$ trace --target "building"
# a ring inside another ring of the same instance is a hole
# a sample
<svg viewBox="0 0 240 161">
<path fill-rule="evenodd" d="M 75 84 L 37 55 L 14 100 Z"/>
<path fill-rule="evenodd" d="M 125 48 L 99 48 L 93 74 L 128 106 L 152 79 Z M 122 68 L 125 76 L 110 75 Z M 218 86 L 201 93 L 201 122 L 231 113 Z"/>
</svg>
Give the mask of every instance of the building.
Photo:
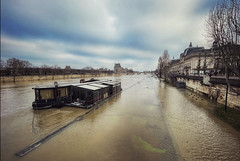
<svg viewBox="0 0 240 161">
<path fill-rule="evenodd" d="M 204 49 L 204 47 L 194 47 L 193 48 L 192 43 L 190 43 L 189 47 L 185 49 L 183 53 L 180 54 L 180 58 L 171 60 L 169 64 L 169 73 L 172 74 L 191 75 L 195 75 L 212 74 L 220 71 L 219 68 L 216 72 L 216 63 L 214 58 L 214 54 L 211 49 Z"/>
<path fill-rule="evenodd" d="M 66 70 L 71 70 L 71 67 L 70 66 L 66 66 L 65 69 Z"/>
<path fill-rule="evenodd" d="M 130 69 L 121 67 L 120 63 L 115 63 L 114 69 L 114 73 L 116 74 L 123 73 L 133 73 L 133 69 Z"/>
<path fill-rule="evenodd" d="M 120 64 L 121 63 L 115 63 L 114 70 L 114 72 L 115 74 L 122 73 L 122 68 Z"/>
</svg>

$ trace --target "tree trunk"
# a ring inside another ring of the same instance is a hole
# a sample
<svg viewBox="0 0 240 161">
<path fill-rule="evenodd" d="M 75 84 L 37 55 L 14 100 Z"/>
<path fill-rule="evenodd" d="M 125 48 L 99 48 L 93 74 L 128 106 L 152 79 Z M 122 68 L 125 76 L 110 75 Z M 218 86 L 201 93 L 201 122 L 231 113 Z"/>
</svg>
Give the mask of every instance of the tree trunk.
<svg viewBox="0 0 240 161">
<path fill-rule="evenodd" d="M 226 81 L 227 85 L 226 89 L 225 100 L 225 109 L 224 107 L 226 113 L 227 110 L 227 104 L 228 94 L 228 90 L 230 86 L 229 79 L 229 70 L 225 62 L 225 67 Z"/>
</svg>

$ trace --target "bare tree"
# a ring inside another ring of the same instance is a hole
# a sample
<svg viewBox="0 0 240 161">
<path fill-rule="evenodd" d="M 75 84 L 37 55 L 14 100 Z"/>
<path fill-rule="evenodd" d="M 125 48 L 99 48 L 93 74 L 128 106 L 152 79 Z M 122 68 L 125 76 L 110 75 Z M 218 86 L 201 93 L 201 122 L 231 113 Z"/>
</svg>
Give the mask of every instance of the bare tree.
<svg viewBox="0 0 240 161">
<path fill-rule="evenodd" d="M 164 51 L 163 55 L 159 57 L 158 62 L 158 69 L 159 77 L 161 78 L 163 75 L 165 78 L 166 79 L 168 71 L 168 66 L 170 59 L 169 60 L 169 55 L 167 50 L 164 50 Z"/>
<path fill-rule="evenodd" d="M 29 61 L 23 60 L 22 63 L 24 68 L 32 68 L 33 66 Z"/>
<path fill-rule="evenodd" d="M 15 76 L 17 75 L 21 75 L 25 73 L 25 69 L 33 66 L 32 65 L 31 63 L 27 61 L 21 60 L 15 58 L 11 58 L 7 60 L 7 61 L 6 67 L 10 70 L 11 70 L 11 75 L 14 76 L 14 83 L 15 81 Z"/>
<path fill-rule="evenodd" d="M 159 77 L 161 78 L 162 77 L 163 63 L 163 59 L 161 55 L 158 60 L 158 65 L 157 69 Z"/>
<path fill-rule="evenodd" d="M 41 68 L 45 69 L 50 68 L 48 65 L 44 64 L 43 65 L 42 63 Z"/>
<path fill-rule="evenodd" d="M 62 69 L 57 65 L 55 64 L 50 68 L 55 69 Z"/>
<path fill-rule="evenodd" d="M 232 75 L 236 76 L 240 79 L 240 0 L 228 0 L 223 1 L 219 1 L 216 6 L 215 6 L 210 10 L 209 15 L 206 22 L 206 28 L 208 36 L 214 41 L 214 45 L 213 48 L 215 53 L 217 54 L 221 61 L 225 69 L 226 80 L 230 88 L 229 80 L 229 76 Z"/>
<path fill-rule="evenodd" d="M 231 75 L 238 77 L 240 80 L 240 0 L 219 0 L 217 4 L 210 11 L 208 16 L 206 20 L 206 30 L 208 35 L 214 42 L 213 46 L 213 50 L 216 56 L 220 58 L 221 64 L 224 66 L 227 85 L 226 94 L 226 102 L 227 100 L 228 87 L 229 88 L 240 95 L 239 91 L 234 90 L 231 85 L 229 79 Z"/>
</svg>

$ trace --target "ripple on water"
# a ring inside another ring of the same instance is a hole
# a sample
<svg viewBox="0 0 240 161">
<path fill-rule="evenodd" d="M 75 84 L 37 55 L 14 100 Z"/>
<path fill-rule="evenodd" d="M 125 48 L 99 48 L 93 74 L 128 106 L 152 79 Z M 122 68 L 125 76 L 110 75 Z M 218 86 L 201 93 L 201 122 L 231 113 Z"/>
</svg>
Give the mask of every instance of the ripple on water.
<svg viewBox="0 0 240 161">
<path fill-rule="evenodd" d="M 229 129 L 223 128 L 229 126 L 218 120 L 213 116 L 204 110 L 203 106 L 214 106 L 207 102 L 199 103 L 195 103 L 187 97 L 185 96 L 184 91 L 179 91 L 176 89 L 165 85 L 165 90 L 163 91 L 160 86 L 159 94 L 167 122 L 170 128 L 171 133 L 177 145 L 182 156 L 187 160 L 240 160 L 240 153 L 239 134 L 232 133 Z"/>
</svg>

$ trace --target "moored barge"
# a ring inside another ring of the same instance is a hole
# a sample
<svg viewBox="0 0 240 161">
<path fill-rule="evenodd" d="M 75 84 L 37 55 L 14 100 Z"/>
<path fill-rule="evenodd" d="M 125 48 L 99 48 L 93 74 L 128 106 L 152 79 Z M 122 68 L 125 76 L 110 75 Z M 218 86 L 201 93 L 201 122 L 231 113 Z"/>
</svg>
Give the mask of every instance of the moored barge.
<svg viewBox="0 0 240 161">
<path fill-rule="evenodd" d="M 32 103 L 33 109 L 43 109 L 55 107 L 70 106 L 75 107 L 86 108 L 90 108 L 95 105 L 110 97 L 114 96 L 116 94 L 121 92 L 121 82 L 109 80 L 100 80 L 92 79 L 87 81 L 81 80 L 80 82 L 82 83 L 72 84 L 59 84 L 55 81 L 53 86 L 38 87 L 34 87 L 35 93 L 35 101 Z"/>
<path fill-rule="evenodd" d="M 183 81 L 176 81 L 175 86 L 178 88 L 186 88 L 186 83 Z"/>
</svg>

